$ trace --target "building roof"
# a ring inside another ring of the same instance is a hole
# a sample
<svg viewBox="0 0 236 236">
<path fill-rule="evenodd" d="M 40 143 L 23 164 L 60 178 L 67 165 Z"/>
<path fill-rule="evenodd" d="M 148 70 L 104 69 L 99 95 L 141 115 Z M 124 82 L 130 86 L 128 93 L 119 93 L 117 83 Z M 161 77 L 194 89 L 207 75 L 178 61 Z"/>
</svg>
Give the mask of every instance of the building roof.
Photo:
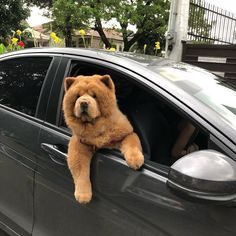
<svg viewBox="0 0 236 236">
<path fill-rule="evenodd" d="M 45 40 L 49 40 L 50 38 L 50 36 L 48 35 L 46 35 L 32 28 L 29 28 L 25 29 L 25 31 L 30 32 L 32 35 L 32 37 L 38 40 L 43 40 L 41 39 Z"/>
<path fill-rule="evenodd" d="M 103 30 L 105 34 L 108 39 L 113 39 L 123 41 L 122 33 L 112 29 L 103 29 Z M 91 29 L 86 31 L 86 35 L 84 36 L 92 36 L 93 34 L 93 37 L 99 37 L 100 39 L 100 36 L 98 32 L 94 30 Z M 79 30 L 76 30 L 75 33 L 76 36 L 79 35 Z"/>
</svg>

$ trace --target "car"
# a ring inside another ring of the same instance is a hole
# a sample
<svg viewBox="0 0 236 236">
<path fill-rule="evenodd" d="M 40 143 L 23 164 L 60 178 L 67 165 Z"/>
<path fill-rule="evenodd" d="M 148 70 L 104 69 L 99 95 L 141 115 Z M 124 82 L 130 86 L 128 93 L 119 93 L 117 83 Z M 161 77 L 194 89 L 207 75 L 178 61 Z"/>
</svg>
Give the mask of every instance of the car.
<svg viewBox="0 0 236 236">
<path fill-rule="evenodd" d="M 129 53 L 118 53 L 101 50 L 70 48 L 33 48 L 0 55 L 0 228 L 9 235 L 55 236 L 92 235 L 100 236 L 111 235 L 149 235 L 189 235 L 193 236 L 214 235 L 236 235 L 236 88 L 233 82 L 217 76 L 203 69 L 190 65 L 152 56 Z M 128 117 L 141 141 L 145 160 L 143 167 L 138 172 L 129 168 L 120 152 L 116 150 L 101 149 L 96 152 L 91 165 L 91 180 L 93 187 L 93 198 L 89 204 L 79 204 L 74 197 L 74 184 L 67 163 L 67 145 L 72 133 L 65 125 L 62 109 L 62 101 L 64 93 L 63 81 L 67 76 L 90 75 L 94 74 L 109 74 L 115 83 L 118 106 Z M 174 159 L 171 154 L 173 146 L 181 132 L 180 122 L 191 124 L 195 131 L 188 140 L 188 147 L 195 145 L 196 149 L 189 151 L 185 148 L 185 154 Z"/>
</svg>

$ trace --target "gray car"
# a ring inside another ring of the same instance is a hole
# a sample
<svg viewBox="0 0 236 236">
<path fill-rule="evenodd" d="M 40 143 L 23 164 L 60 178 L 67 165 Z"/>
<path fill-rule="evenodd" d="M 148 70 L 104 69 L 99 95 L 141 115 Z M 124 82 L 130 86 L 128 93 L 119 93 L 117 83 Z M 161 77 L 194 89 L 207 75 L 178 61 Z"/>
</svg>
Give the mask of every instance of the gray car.
<svg viewBox="0 0 236 236">
<path fill-rule="evenodd" d="M 236 106 L 236 87 L 232 82 L 216 76 L 202 69 L 185 64 L 150 56 L 90 50 L 62 48 L 20 50 L 0 56 L 0 228 L 10 235 L 57 236 L 71 236 L 75 235 L 92 236 L 148 235 L 211 236 L 236 235 Z M 109 74 L 115 83 L 117 100 L 120 109 L 126 114 L 140 138 L 145 158 L 145 164 L 140 170 L 134 171 L 128 167 L 121 154 L 116 150 L 99 150 L 93 158 L 91 169 L 91 179 L 93 187 L 93 200 L 87 205 L 79 205 L 74 198 L 74 184 L 66 162 L 67 146 L 71 133 L 65 124 L 61 107 L 64 93 L 63 82 L 66 76 Z M 184 149 L 185 154 L 178 158 L 172 158 L 172 149 L 182 130 L 178 128 L 181 121 L 191 124 L 195 129 Z M 198 148 L 188 152 L 193 145 Z"/>
</svg>

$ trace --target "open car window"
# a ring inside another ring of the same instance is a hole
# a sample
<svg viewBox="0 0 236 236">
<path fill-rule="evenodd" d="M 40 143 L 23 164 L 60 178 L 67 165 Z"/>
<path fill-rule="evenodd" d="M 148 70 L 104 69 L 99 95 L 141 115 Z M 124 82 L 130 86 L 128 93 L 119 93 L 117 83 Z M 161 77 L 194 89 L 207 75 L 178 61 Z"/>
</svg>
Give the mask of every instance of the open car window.
<svg viewBox="0 0 236 236">
<path fill-rule="evenodd" d="M 110 75 L 115 85 L 117 102 L 120 109 L 129 119 L 135 131 L 138 135 L 141 141 L 144 155 L 147 160 L 167 166 L 169 166 L 181 156 L 193 151 L 207 148 L 207 142 L 208 138 L 206 134 L 202 132 L 197 128 L 194 128 L 192 133 L 189 136 L 188 140 L 181 144 L 184 147 L 180 150 L 178 149 L 172 150 L 178 137 L 181 133 L 181 128 L 182 130 L 184 125 L 192 127 L 194 126 L 182 115 L 174 110 L 154 94 L 142 85 L 128 76 L 114 71 L 110 69 L 95 65 L 77 61 L 72 61 L 68 76 L 89 75 L 99 74 L 101 75 L 106 74 Z M 67 127 L 61 114 L 60 122 L 60 126 Z"/>
</svg>

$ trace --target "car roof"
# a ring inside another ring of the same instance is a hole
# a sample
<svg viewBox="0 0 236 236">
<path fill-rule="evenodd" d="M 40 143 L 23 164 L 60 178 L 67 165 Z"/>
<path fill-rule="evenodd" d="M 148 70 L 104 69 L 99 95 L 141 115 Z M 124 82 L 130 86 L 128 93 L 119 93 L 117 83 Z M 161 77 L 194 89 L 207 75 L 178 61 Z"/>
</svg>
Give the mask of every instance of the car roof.
<svg viewBox="0 0 236 236">
<path fill-rule="evenodd" d="M 41 53 L 42 53 L 65 54 L 90 57 L 97 58 L 101 58 L 101 56 L 105 59 L 111 60 L 117 58 L 121 58 L 135 62 L 142 66 L 155 65 L 153 64 L 160 65 L 161 65 L 173 62 L 171 60 L 155 56 L 141 54 L 129 52 L 112 52 L 108 50 L 101 49 L 97 49 L 71 48 L 66 48 L 46 47 L 43 47 L 39 48 L 32 48 L 6 53 L 1 55 L 0 57 L 4 57 L 5 56 L 22 54 Z"/>
</svg>

